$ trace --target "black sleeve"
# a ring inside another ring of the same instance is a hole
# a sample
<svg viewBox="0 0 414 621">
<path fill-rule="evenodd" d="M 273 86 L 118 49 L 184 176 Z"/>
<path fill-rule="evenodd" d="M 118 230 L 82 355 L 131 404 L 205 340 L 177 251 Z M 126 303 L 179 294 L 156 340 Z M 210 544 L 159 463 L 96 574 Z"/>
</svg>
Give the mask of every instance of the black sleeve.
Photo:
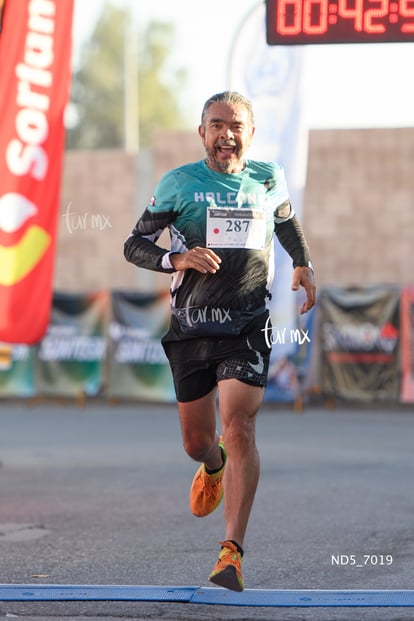
<svg viewBox="0 0 414 621">
<path fill-rule="evenodd" d="M 296 215 L 291 218 L 275 226 L 276 235 L 280 243 L 293 260 L 293 267 L 302 266 L 307 266 L 311 267 L 310 262 L 310 255 L 308 246 L 306 242 L 302 227 Z"/>
<path fill-rule="evenodd" d="M 132 263 L 136 266 L 159 272 L 170 273 L 174 272 L 174 269 L 167 269 L 162 266 L 162 258 L 170 251 L 157 246 L 156 242 L 163 231 L 169 224 L 171 216 L 170 212 L 155 214 L 146 209 L 129 236 L 124 243 L 124 255 L 127 261 Z"/>
</svg>

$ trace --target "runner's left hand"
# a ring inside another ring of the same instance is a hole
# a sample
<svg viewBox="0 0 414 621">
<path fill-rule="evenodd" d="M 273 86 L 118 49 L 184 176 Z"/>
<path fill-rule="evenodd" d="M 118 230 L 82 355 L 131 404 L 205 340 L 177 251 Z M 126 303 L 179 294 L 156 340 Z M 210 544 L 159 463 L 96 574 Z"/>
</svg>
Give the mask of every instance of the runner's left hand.
<svg viewBox="0 0 414 621">
<path fill-rule="evenodd" d="M 294 268 L 292 283 L 292 290 L 297 291 L 301 286 L 305 289 L 307 298 L 300 308 L 300 314 L 303 314 L 307 312 L 315 305 L 316 299 L 316 288 L 313 270 L 306 266 L 298 266 Z"/>
</svg>

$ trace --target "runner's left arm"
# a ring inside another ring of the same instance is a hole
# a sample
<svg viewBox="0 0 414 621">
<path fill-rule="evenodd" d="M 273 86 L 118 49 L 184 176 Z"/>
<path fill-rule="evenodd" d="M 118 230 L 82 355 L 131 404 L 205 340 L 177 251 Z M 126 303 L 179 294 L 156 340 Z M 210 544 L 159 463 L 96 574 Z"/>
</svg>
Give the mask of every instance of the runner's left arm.
<svg viewBox="0 0 414 621">
<path fill-rule="evenodd" d="M 292 259 L 293 267 L 301 266 L 312 267 L 309 250 L 301 224 L 299 220 L 292 210 L 290 203 L 287 201 L 275 211 L 275 233 L 280 243 Z M 288 216 L 282 219 L 278 214 L 286 213 L 288 211 Z"/>
<path fill-rule="evenodd" d="M 316 303 L 316 289 L 312 264 L 310 258 L 310 254 L 309 250 L 300 221 L 293 212 L 289 201 L 285 201 L 275 212 L 275 232 L 278 239 L 282 246 L 288 253 L 292 259 L 294 269 L 292 283 L 292 290 L 296 291 L 301 287 L 305 288 L 306 295 L 306 299 L 302 304 L 299 310 L 300 314 L 308 312 Z M 284 215 L 287 219 L 282 219 Z"/>
</svg>

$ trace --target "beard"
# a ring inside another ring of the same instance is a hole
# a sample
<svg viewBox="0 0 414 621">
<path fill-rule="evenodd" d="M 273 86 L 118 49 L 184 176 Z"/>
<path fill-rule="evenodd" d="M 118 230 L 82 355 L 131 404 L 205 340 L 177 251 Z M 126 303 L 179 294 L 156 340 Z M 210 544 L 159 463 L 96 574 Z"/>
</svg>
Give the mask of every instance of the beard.
<svg viewBox="0 0 414 621">
<path fill-rule="evenodd" d="M 207 163 L 212 167 L 217 169 L 221 172 L 225 173 L 240 172 L 245 166 L 243 155 L 243 151 L 240 145 L 235 141 L 219 141 L 211 148 L 206 147 Z M 217 152 L 221 146 L 230 146 L 234 148 L 233 152 L 229 156 L 228 158 L 221 158 L 217 157 Z"/>
</svg>

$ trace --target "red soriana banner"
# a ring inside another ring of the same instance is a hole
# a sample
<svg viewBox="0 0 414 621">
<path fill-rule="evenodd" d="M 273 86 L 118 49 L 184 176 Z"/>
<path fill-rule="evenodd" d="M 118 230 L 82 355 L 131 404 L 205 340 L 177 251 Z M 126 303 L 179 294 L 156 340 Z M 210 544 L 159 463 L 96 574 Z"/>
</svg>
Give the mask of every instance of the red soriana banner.
<svg viewBox="0 0 414 621">
<path fill-rule="evenodd" d="M 65 136 L 63 116 L 69 97 L 71 73 L 71 40 L 73 5 L 74 0 L 6 0 L 0 36 L 0 341 L 32 344 L 38 342 L 46 331 L 50 313 L 61 173 Z"/>
<path fill-rule="evenodd" d="M 402 369 L 401 386 L 401 401 L 405 403 L 414 403 L 414 286 L 403 289 L 401 296 L 401 365 Z"/>
</svg>

